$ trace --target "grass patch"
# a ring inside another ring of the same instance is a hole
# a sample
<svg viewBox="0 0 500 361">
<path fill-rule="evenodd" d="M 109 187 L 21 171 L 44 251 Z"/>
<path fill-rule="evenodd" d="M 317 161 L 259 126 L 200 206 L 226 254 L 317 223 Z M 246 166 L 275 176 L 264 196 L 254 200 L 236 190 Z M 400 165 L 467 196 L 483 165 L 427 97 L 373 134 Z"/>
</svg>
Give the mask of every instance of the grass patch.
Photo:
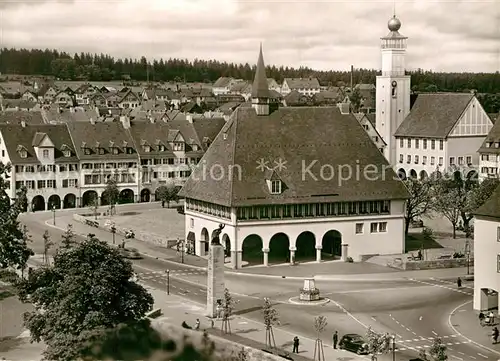
<svg viewBox="0 0 500 361">
<path fill-rule="evenodd" d="M 417 251 L 420 249 L 437 249 L 444 247 L 442 245 L 435 241 L 434 237 L 430 235 L 426 235 L 422 233 L 412 233 L 405 236 L 405 251 L 408 252 Z"/>
</svg>

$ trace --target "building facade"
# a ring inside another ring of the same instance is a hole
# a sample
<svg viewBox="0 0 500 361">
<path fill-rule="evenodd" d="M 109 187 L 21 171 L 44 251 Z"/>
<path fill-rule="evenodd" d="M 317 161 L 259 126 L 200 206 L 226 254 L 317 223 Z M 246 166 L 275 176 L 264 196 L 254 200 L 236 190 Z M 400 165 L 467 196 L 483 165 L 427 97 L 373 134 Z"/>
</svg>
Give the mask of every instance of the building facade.
<svg viewBox="0 0 500 361">
<path fill-rule="evenodd" d="M 500 121 L 497 120 L 482 144 L 478 151 L 479 155 L 479 173 L 480 179 L 493 178 L 498 178 L 500 175 L 499 168 L 500 170 Z"/>
<path fill-rule="evenodd" d="M 307 96 L 311 97 L 321 91 L 321 87 L 317 78 L 285 78 L 282 85 L 281 90 L 281 95 L 286 95 L 292 92 L 292 91 L 296 91 L 301 94 Z"/>
<path fill-rule="evenodd" d="M 408 195 L 407 190 L 352 113 L 342 114 L 337 107 L 315 107 L 281 108 L 271 100 L 261 48 L 253 85 L 251 106 L 241 106 L 236 109 L 181 190 L 181 194 L 186 198 L 186 239 L 194 244 L 196 255 L 205 255 L 214 230 L 221 224 L 225 225 L 221 237 L 234 269 L 249 263 L 293 262 L 311 258 L 316 260 L 340 258 L 346 260 L 350 257 L 358 261 L 374 254 L 402 253 L 404 249 L 404 205 Z M 370 164 L 374 170 L 373 177 L 350 177 L 347 170 L 357 168 L 363 169 Z M 352 158 L 353 147 L 357 147 L 358 160 Z M 315 149 L 314 154 L 307 153 L 302 147 Z M 344 165 L 337 175 L 334 165 Z M 336 176 L 346 179 L 339 182 Z"/>
<path fill-rule="evenodd" d="M 500 290 L 500 188 L 499 186 L 486 203 L 475 212 L 474 229 L 474 289 L 473 308 L 479 311 L 483 311 L 495 309 L 498 310 L 498 293 Z"/>
<path fill-rule="evenodd" d="M 386 145 L 384 152 L 386 158 L 390 164 L 397 164 L 397 143 L 394 134 L 403 121 L 410 112 L 410 95 L 411 79 L 405 72 L 405 63 L 407 43 L 407 38 L 399 33 L 401 26 L 400 20 L 395 16 L 388 21 L 389 34 L 381 39 L 382 70 L 382 74 L 376 78 L 376 129 L 385 141 Z"/>
</svg>

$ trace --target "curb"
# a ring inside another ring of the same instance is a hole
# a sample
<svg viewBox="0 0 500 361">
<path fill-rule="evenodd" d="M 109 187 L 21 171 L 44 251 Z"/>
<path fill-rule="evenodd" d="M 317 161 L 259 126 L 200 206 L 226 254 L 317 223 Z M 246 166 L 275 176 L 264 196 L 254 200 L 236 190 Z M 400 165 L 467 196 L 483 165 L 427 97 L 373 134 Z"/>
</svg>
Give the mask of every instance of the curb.
<svg viewBox="0 0 500 361">
<path fill-rule="evenodd" d="M 202 267 L 174 261 L 161 258 L 158 257 L 145 252 L 142 252 L 138 251 L 141 255 L 158 260 L 163 262 L 179 264 L 189 268 L 204 270 L 207 270 L 207 267 Z M 46 220 L 44 223 L 46 226 L 57 229 L 61 231 L 65 231 L 67 230 L 63 228 L 56 225 L 53 225 L 50 220 Z M 87 235 L 88 234 L 79 233 L 75 232 L 75 234 L 82 237 L 86 237 Z M 106 232 L 106 231 L 101 229 L 101 231 Z"/>
<path fill-rule="evenodd" d="M 452 316 L 456 315 L 457 310 L 474 301 L 470 300 L 458 306 L 452 310 L 448 317 L 448 325 L 453 331 L 454 332 L 470 343 L 475 345 L 478 347 L 488 351 L 489 352 L 500 356 L 500 352 L 497 351 L 472 340 L 469 338 L 465 336 L 454 327 L 452 322 L 451 321 Z"/>
</svg>

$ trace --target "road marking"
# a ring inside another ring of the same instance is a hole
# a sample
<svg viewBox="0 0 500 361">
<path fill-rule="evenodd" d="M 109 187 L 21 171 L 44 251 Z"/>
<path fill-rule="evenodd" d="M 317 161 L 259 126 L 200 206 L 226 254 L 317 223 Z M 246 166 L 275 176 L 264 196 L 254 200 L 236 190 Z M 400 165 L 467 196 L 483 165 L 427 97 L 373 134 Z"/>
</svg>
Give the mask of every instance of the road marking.
<svg viewBox="0 0 500 361">
<path fill-rule="evenodd" d="M 372 316 L 371 318 L 373 321 L 377 321 L 377 319 L 376 318 Z"/>
<path fill-rule="evenodd" d="M 380 291 L 396 291 L 408 289 L 413 289 L 414 291 L 417 287 L 415 286 L 411 286 L 413 287 L 404 287 L 396 288 L 398 287 L 384 288 L 363 289 L 355 290 L 341 291 L 337 292 L 333 292 L 331 293 L 337 294 L 341 294 L 360 293 L 375 292 L 375 291 L 379 292 Z M 432 287 L 429 285 L 424 285 L 426 286 L 422 286 L 419 288 L 426 287 Z"/>
<path fill-rule="evenodd" d="M 438 334 L 434 331 L 431 332 L 436 336 L 438 336 Z"/>
<path fill-rule="evenodd" d="M 500 352 L 499 352 L 481 344 L 470 339 L 466 337 L 458 331 L 452 323 L 451 320 L 452 316 L 460 309 L 474 301 L 470 300 L 458 306 L 454 309 L 452 311 L 449 315 L 448 318 L 448 324 L 451 329 L 457 334 L 461 336 L 464 339 L 477 346 L 494 354 L 499 355 L 500 355 Z M 470 357 L 475 359 L 475 357 L 471 356 Z"/>
<path fill-rule="evenodd" d="M 477 355 L 482 357 L 486 359 L 489 357 L 487 356 L 486 356 L 480 353 L 477 353 Z"/>
<path fill-rule="evenodd" d="M 469 296 L 473 296 L 473 295 L 467 292 L 465 292 L 459 289 L 453 288 L 438 284 L 435 284 L 419 280 L 414 279 L 412 278 L 408 278 L 408 280 L 419 283 L 429 285 L 436 287 L 445 289 L 450 290 L 455 292 L 464 294 Z"/>
<path fill-rule="evenodd" d="M 459 360 L 463 360 L 463 358 L 453 355 L 451 355 L 452 357 Z"/>
<path fill-rule="evenodd" d="M 445 283 L 445 284 L 456 285 L 456 283 L 444 280 L 438 279 L 431 277 L 430 278 L 430 279 L 435 281 Z M 473 289 L 471 290 L 475 289 L 472 287 L 463 285 L 462 288 Z"/>
</svg>

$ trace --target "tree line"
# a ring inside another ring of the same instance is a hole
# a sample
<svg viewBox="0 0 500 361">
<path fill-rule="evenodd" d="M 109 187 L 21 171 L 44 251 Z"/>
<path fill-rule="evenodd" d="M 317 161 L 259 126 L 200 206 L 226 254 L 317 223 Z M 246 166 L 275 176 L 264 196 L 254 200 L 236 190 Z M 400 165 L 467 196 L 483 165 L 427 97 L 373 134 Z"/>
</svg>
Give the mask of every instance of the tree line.
<svg viewBox="0 0 500 361">
<path fill-rule="evenodd" d="M 150 62 L 143 56 L 138 59 L 127 58 L 123 59 L 115 58 L 107 54 L 76 53 L 72 55 L 62 51 L 54 50 L 3 48 L 0 53 L 0 72 L 7 74 L 52 76 L 62 80 L 79 80 L 100 81 L 123 80 L 145 81 L 149 80 L 161 82 L 172 81 L 201 82 L 213 82 L 222 76 L 252 80 L 256 66 L 248 64 L 240 64 L 209 60 L 196 59 L 192 61 L 174 58 L 166 59 L 156 59 Z M 481 93 L 500 94 L 500 73 L 451 73 L 435 72 L 420 69 L 408 72 L 412 77 L 413 90 L 422 92 L 443 91 L 460 92 L 474 89 Z M 347 71 L 320 71 L 305 67 L 296 68 L 272 65 L 267 67 L 267 75 L 281 83 L 284 78 L 316 77 L 323 86 L 333 85 L 350 84 L 351 73 Z M 355 69 L 353 79 L 355 83 L 367 83 L 374 84 L 379 71 L 374 69 Z"/>
</svg>

